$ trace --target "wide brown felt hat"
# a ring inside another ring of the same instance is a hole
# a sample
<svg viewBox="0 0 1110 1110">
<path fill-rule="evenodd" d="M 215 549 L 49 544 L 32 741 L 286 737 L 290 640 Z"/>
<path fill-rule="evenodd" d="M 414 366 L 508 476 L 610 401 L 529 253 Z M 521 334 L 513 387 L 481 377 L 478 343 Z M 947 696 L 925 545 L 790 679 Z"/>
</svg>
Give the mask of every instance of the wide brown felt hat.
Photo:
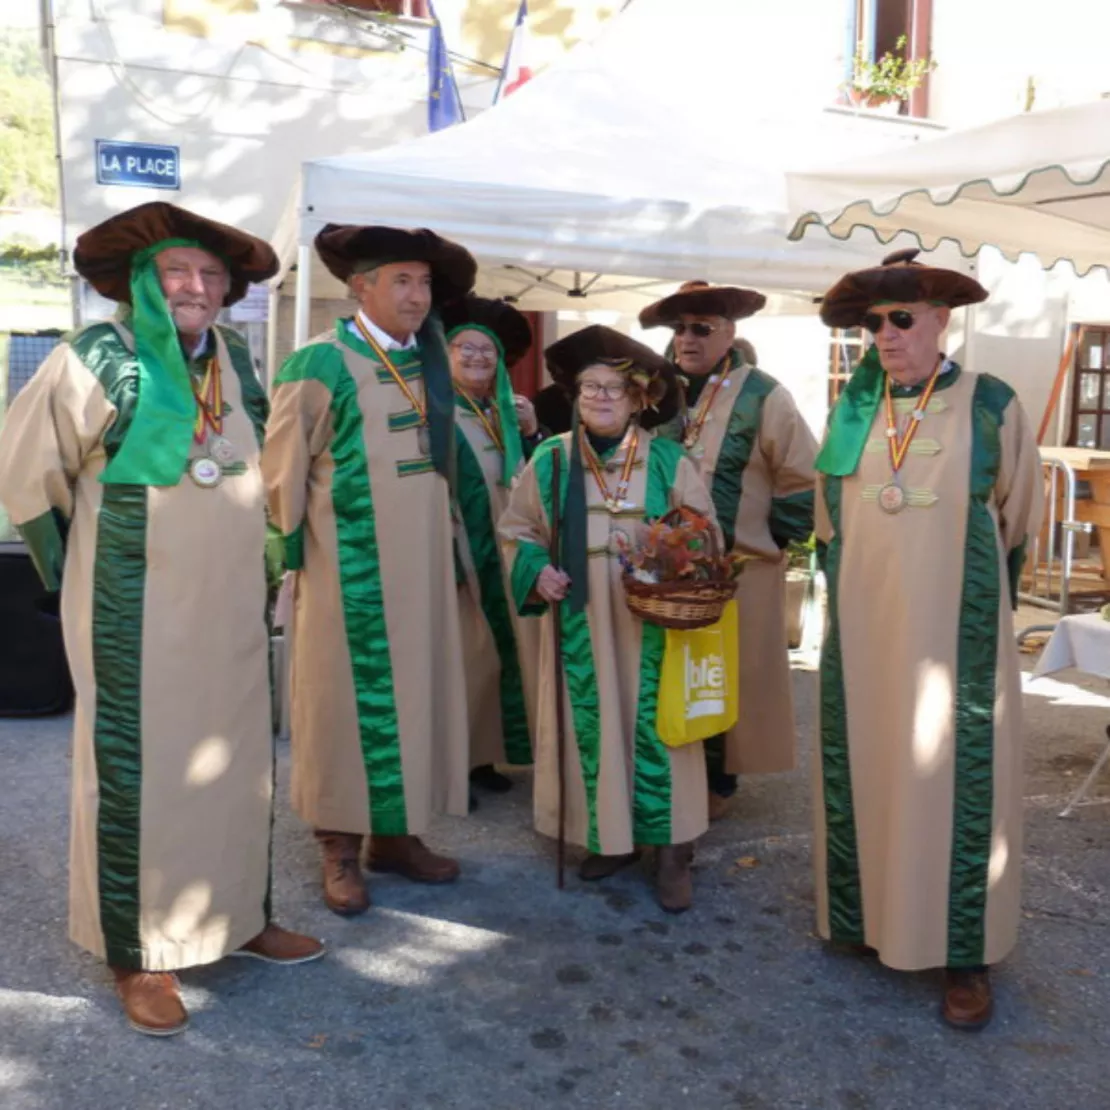
<svg viewBox="0 0 1110 1110">
<path fill-rule="evenodd" d="M 544 352 L 547 368 L 553 380 L 572 395 L 576 392 L 577 379 L 586 368 L 598 363 L 629 362 L 628 374 L 638 372 L 647 376 L 645 407 L 640 417 L 640 424 L 648 429 L 671 420 L 678 410 L 679 390 L 676 370 L 672 363 L 645 345 L 605 325 L 591 325 L 573 333 L 547 347 Z"/>
<path fill-rule="evenodd" d="M 872 307 L 881 302 L 909 303 L 929 302 L 954 308 L 981 302 L 987 299 L 988 293 L 973 277 L 951 270 L 927 266 L 915 260 L 920 251 L 913 248 L 892 253 L 884 258 L 881 265 L 845 275 L 822 298 L 820 313 L 821 319 L 828 327 L 851 328 L 861 326 L 864 317 Z"/>
<path fill-rule="evenodd" d="M 512 367 L 527 351 L 533 343 L 532 331 L 527 319 L 520 311 L 505 301 L 472 295 L 444 305 L 440 311 L 445 332 L 470 325 L 485 327 L 496 335 L 504 350 L 506 366 Z"/>
<path fill-rule="evenodd" d="M 432 272 L 433 301 L 438 307 L 467 295 L 473 287 L 477 274 L 477 263 L 468 250 L 426 228 L 406 229 L 383 226 L 365 226 L 328 224 L 316 235 L 315 248 L 328 270 L 342 282 L 348 281 L 358 263 L 381 265 L 403 262 L 427 262 Z"/>
<path fill-rule="evenodd" d="M 720 316 L 730 320 L 737 320 L 751 316 L 760 311 L 766 305 L 766 296 L 754 290 L 728 286 L 715 286 L 703 281 L 687 281 L 672 294 L 646 307 L 639 315 L 639 324 L 645 329 L 675 324 L 682 314 Z"/>
<path fill-rule="evenodd" d="M 245 232 L 165 202 L 149 202 L 113 216 L 82 234 L 76 241 L 73 258 L 75 268 L 102 296 L 117 302 L 130 303 L 132 258 L 138 252 L 166 239 L 192 239 L 225 262 L 231 274 L 231 287 L 223 303 L 228 306 L 244 298 L 249 284 L 265 282 L 279 271 L 279 260 L 268 243 Z"/>
</svg>

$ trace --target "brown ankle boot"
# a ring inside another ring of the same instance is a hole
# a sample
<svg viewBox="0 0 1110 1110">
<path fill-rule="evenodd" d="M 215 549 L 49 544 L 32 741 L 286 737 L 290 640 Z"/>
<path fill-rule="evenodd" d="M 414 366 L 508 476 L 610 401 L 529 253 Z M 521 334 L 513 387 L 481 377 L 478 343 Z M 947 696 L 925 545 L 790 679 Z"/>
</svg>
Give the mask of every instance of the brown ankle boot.
<svg viewBox="0 0 1110 1110">
<path fill-rule="evenodd" d="M 116 981 L 116 987 L 130 1025 L 137 1032 L 151 1036 L 167 1037 L 180 1033 L 187 1027 L 189 1018 L 180 996 L 178 978 L 172 973 L 112 968 Z"/>
<path fill-rule="evenodd" d="M 945 1022 L 955 1028 L 966 1030 L 976 1030 L 984 1028 L 990 1021 L 993 1014 L 993 1001 L 988 968 L 973 969 L 946 969 L 942 1016 Z"/>
<path fill-rule="evenodd" d="M 371 839 L 367 863 L 371 871 L 398 873 L 413 881 L 433 884 L 453 882 L 459 875 L 459 865 L 455 860 L 433 853 L 417 836 L 387 836 L 373 835 Z"/>
<path fill-rule="evenodd" d="M 682 913 L 692 905 L 692 886 L 691 863 L 693 855 L 693 843 L 675 845 L 661 846 L 657 849 L 656 893 L 658 904 L 668 913 Z"/>
<path fill-rule="evenodd" d="M 323 870 L 323 892 L 325 904 L 333 912 L 342 916 L 353 916 L 365 912 L 370 904 L 366 882 L 361 870 L 360 859 L 362 839 L 361 835 L 317 830 L 316 835 L 321 845 Z"/>
</svg>

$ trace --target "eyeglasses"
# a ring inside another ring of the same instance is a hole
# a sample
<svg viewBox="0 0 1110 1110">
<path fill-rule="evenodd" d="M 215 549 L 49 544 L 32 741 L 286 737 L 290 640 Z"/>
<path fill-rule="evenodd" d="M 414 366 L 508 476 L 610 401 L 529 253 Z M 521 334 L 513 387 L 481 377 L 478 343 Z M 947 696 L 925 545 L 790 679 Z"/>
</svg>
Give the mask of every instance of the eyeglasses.
<svg viewBox="0 0 1110 1110">
<path fill-rule="evenodd" d="M 917 319 L 910 310 L 895 309 L 886 315 L 874 312 L 867 313 L 862 320 L 863 327 L 875 336 L 880 332 L 887 321 L 900 331 L 909 331 L 914 325 Z"/>
<path fill-rule="evenodd" d="M 610 400 L 619 400 L 626 396 L 629 387 L 626 382 L 614 382 L 606 385 L 589 380 L 581 382 L 579 389 L 580 396 L 589 399 L 595 399 L 602 396 Z"/>
<path fill-rule="evenodd" d="M 480 347 L 470 343 L 464 343 L 460 344 L 452 344 L 453 348 L 460 352 L 464 358 L 475 359 L 480 359 L 489 362 L 495 362 L 497 359 L 497 351 L 492 347 Z"/>
<path fill-rule="evenodd" d="M 718 325 L 700 321 L 697 321 L 687 324 L 679 322 L 673 325 L 673 329 L 675 337 L 681 337 L 688 329 L 693 336 L 700 338 L 706 338 L 718 330 Z"/>
</svg>

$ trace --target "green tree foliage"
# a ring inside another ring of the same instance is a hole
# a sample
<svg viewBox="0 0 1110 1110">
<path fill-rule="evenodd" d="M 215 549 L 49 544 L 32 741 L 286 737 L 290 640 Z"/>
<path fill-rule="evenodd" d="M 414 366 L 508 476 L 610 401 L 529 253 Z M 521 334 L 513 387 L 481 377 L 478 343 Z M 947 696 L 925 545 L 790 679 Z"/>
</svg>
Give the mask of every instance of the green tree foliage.
<svg viewBox="0 0 1110 1110">
<path fill-rule="evenodd" d="M 43 63 L 36 32 L 8 28 L 0 42 L 0 205 L 55 207 L 58 203 L 54 140 L 51 85 Z"/>
</svg>

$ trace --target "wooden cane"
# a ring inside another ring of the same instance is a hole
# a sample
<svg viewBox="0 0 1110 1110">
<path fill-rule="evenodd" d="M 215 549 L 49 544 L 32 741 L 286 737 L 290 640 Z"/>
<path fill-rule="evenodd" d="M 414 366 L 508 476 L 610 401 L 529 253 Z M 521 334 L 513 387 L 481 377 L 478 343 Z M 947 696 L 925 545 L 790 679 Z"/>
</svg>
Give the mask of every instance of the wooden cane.
<svg viewBox="0 0 1110 1110">
<path fill-rule="evenodd" d="M 552 621 L 554 652 L 554 690 L 556 713 L 556 728 L 558 776 L 557 888 L 562 890 L 564 886 L 566 802 L 566 735 L 564 705 L 564 676 L 561 652 L 562 630 L 561 603 L 555 602 L 550 605 Z M 557 445 L 552 454 L 552 484 L 549 559 L 552 566 L 558 568 L 560 563 L 561 501 L 561 471 L 562 451 Z"/>
</svg>

